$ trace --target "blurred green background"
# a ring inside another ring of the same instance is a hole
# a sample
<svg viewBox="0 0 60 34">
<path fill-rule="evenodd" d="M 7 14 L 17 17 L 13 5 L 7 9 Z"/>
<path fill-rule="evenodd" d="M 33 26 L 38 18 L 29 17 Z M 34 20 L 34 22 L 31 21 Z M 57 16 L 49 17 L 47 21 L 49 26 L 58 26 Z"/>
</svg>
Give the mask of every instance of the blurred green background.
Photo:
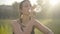
<svg viewBox="0 0 60 34">
<path fill-rule="evenodd" d="M 54 33 L 55 34 L 60 34 L 60 26 L 59 28 L 60 24 L 60 0 L 37 0 L 36 2 L 37 4 L 36 11 L 35 9 L 34 15 L 36 18 L 37 19 L 43 24 L 51 29 Z M 15 19 L 19 18 L 19 2 L 16 2 L 16 1 L 11 4 L 13 5 L 6 5 L 4 4 L 0 5 L 0 34 L 12 34 L 13 32 L 12 33 L 12 28 L 10 22 L 11 24 L 11 20 L 15 20 Z M 44 34 L 36 28 L 35 29 L 35 34 Z M 34 3 L 33 7 L 35 7 L 36 5 Z M 1 2 L 2 2 L 2 1 L 1 0 Z M 9 2 L 8 1 L 8 3 L 9 3 Z"/>
</svg>

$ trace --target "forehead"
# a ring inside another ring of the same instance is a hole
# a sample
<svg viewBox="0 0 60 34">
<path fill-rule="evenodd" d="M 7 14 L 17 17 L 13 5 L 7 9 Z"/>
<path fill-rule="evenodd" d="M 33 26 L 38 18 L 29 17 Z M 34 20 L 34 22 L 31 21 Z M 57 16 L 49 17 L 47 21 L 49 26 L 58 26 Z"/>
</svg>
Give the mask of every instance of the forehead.
<svg viewBox="0 0 60 34">
<path fill-rule="evenodd" d="M 23 2 L 24 7 L 26 5 L 31 5 L 30 2 L 27 1 Z"/>
</svg>

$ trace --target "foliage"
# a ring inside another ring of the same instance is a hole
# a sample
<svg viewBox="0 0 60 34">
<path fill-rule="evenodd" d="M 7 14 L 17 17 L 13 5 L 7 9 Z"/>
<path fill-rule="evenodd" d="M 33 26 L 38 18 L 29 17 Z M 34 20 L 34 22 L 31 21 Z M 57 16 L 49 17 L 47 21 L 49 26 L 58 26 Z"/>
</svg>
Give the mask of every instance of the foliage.
<svg viewBox="0 0 60 34">
<path fill-rule="evenodd" d="M 11 25 L 9 21 L 10 20 L 2 20 L 4 19 L 0 20 L 0 34 L 12 34 L 13 33 L 12 30 Z"/>
</svg>

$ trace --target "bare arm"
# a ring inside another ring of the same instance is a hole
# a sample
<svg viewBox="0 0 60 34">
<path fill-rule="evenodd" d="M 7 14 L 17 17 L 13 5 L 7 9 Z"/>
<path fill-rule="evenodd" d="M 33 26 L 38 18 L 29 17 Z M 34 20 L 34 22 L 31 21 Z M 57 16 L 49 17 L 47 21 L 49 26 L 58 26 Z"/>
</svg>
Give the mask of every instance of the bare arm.
<svg viewBox="0 0 60 34">
<path fill-rule="evenodd" d="M 37 21 L 38 20 L 33 19 L 34 23 L 35 26 L 41 31 L 45 34 L 54 34 L 49 28 Z"/>
</svg>

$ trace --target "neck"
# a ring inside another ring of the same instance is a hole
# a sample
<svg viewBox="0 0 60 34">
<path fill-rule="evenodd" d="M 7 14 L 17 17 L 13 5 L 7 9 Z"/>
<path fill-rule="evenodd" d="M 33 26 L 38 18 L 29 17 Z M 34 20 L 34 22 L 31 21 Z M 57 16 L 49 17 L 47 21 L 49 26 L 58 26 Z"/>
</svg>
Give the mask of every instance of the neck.
<svg viewBox="0 0 60 34">
<path fill-rule="evenodd" d="M 22 22 L 22 23 L 26 24 L 30 21 L 30 17 L 26 15 L 23 15 Z"/>
</svg>

